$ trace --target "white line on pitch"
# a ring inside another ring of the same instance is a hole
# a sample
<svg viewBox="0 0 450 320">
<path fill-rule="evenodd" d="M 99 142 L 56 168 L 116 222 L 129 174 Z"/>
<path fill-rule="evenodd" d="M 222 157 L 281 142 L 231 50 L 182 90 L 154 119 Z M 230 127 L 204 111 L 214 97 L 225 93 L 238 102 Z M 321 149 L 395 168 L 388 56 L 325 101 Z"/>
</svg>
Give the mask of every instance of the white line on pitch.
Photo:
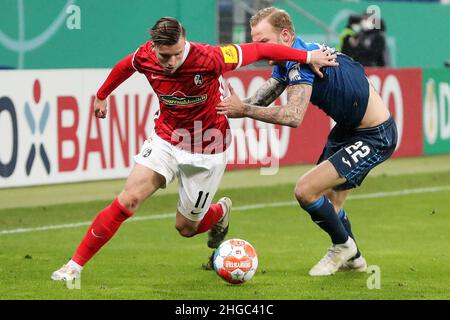
<svg viewBox="0 0 450 320">
<path fill-rule="evenodd" d="M 398 191 L 370 193 L 350 196 L 347 200 L 353 200 L 391 197 L 424 193 L 430 193 L 446 191 L 450 191 L 450 186 L 436 186 L 438 187 L 433 187 L 410 189 Z M 59 229 L 73 228 L 90 225 L 92 221 L 90 221 L 68 224 L 53 225 L 30 228 L 25 228 L 6 230 L 1 230 L 0 235 L 7 234 L 26 233 L 38 231 L 54 230 Z M 273 207 L 279 207 L 297 205 L 297 201 L 286 201 L 284 202 L 280 202 L 246 205 L 237 207 L 233 207 L 233 211 L 243 211 Z M 151 220 L 158 220 L 176 217 L 174 213 L 166 213 L 165 214 L 161 214 L 133 217 L 126 221 L 128 222 Z"/>
</svg>

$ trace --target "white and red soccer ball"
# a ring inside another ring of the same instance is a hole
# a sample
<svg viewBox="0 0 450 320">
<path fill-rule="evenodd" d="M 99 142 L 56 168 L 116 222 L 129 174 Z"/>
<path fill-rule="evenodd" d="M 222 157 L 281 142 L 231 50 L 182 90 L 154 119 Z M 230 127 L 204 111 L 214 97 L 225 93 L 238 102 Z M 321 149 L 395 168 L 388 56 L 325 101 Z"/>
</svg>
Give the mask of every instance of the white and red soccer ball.
<svg viewBox="0 0 450 320">
<path fill-rule="evenodd" d="M 250 280 L 254 275 L 257 269 L 258 261 L 256 251 L 250 243 L 241 239 L 231 239 L 222 243 L 215 251 L 213 261 L 214 269 L 219 276 L 226 281 L 233 284 L 240 284 Z"/>
</svg>

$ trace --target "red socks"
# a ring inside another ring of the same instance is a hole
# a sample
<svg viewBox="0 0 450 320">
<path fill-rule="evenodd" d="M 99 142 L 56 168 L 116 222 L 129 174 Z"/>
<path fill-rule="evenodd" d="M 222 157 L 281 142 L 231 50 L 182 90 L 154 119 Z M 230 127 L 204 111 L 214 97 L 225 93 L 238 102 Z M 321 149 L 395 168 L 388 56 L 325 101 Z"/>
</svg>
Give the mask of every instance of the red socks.
<svg viewBox="0 0 450 320">
<path fill-rule="evenodd" d="M 213 227 L 222 217 L 224 212 L 222 206 L 219 204 L 211 204 L 209 209 L 202 220 L 201 221 L 198 227 L 196 234 L 199 234 L 207 231 Z"/>
<path fill-rule="evenodd" d="M 133 213 L 129 211 L 120 204 L 116 197 L 113 202 L 99 213 L 93 221 L 72 259 L 74 261 L 81 266 L 84 266 L 96 253 L 105 243 L 109 241 L 123 222 L 127 219 L 132 216 Z"/>
<path fill-rule="evenodd" d="M 116 232 L 122 223 L 127 219 L 132 216 L 133 213 L 129 211 L 120 204 L 117 197 L 113 202 L 99 213 L 93 221 L 72 259 L 76 263 L 81 266 L 84 266 L 98 251 L 103 245 L 109 241 Z M 212 204 L 197 228 L 197 234 L 205 232 L 211 229 L 223 216 L 223 207 L 219 204 Z"/>
</svg>

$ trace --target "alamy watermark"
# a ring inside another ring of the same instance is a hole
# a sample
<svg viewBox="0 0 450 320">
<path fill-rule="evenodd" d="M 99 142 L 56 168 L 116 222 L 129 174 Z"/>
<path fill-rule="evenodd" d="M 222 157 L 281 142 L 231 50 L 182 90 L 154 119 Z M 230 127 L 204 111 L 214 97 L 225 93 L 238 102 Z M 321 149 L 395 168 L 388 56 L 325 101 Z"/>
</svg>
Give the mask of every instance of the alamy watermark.
<svg viewBox="0 0 450 320">
<path fill-rule="evenodd" d="M 364 17 L 363 23 L 366 23 L 366 27 L 367 29 L 371 29 L 380 30 L 381 28 L 381 9 L 379 6 L 375 5 L 371 5 L 367 7 L 366 12 L 365 19 Z"/>
<path fill-rule="evenodd" d="M 281 155 L 281 130 L 273 126 L 266 126 L 257 128 L 246 128 L 222 129 L 204 127 L 202 121 L 193 121 L 193 128 L 188 129 L 184 128 L 178 128 L 172 132 L 170 140 L 173 145 L 190 153 L 210 155 L 228 152 L 228 159 L 227 163 L 231 165 L 247 165 L 260 167 L 260 171 L 261 175 L 274 175 L 278 173 Z"/>
<path fill-rule="evenodd" d="M 81 28 L 81 10 L 79 6 L 77 5 L 69 5 L 66 9 L 66 13 L 68 16 L 66 20 L 66 27 L 70 30 L 80 30 Z"/>
<path fill-rule="evenodd" d="M 368 278 L 366 283 L 369 290 L 377 289 L 381 289 L 381 269 L 379 266 L 375 265 L 369 265 L 367 269 L 367 273 L 371 275 Z"/>
<path fill-rule="evenodd" d="M 65 283 L 66 287 L 71 290 L 75 289 L 80 290 L 81 288 L 81 276 L 72 280 L 66 280 Z"/>
</svg>

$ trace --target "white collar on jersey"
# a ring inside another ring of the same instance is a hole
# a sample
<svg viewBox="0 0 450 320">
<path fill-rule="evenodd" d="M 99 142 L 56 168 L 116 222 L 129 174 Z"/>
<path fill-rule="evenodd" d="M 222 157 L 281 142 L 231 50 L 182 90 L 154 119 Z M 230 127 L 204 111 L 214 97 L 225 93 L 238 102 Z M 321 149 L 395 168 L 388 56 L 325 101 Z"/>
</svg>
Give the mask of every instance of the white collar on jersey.
<svg viewBox="0 0 450 320">
<path fill-rule="evenodd" d="M 186 41 L 186 43 L 182 59 L 180 66 L 184 63 L 189 53 L 190 49 L 190 42 Z"/>
</svg>

